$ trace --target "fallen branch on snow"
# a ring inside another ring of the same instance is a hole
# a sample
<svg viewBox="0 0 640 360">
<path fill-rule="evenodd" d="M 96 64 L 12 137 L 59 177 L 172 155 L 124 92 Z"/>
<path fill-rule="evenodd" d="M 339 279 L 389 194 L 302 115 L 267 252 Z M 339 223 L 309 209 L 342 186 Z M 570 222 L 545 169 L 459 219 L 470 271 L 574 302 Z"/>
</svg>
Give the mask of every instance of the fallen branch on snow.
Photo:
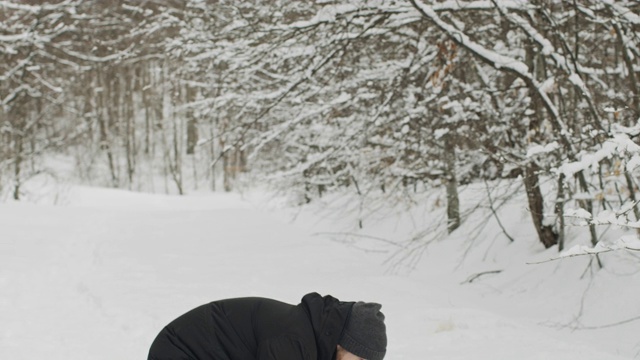
<svg viewBox="0 0 640 360">
<path fill-rule="evenodd" d="M 490 274 L 497 274 L 502 272 L 504 270 L 492 270 L 490 271 L 486 271 L 478 273 L 472 275 L 464 281 L 460 284 L 471 283 L 482 276 Z"/>
</svg>

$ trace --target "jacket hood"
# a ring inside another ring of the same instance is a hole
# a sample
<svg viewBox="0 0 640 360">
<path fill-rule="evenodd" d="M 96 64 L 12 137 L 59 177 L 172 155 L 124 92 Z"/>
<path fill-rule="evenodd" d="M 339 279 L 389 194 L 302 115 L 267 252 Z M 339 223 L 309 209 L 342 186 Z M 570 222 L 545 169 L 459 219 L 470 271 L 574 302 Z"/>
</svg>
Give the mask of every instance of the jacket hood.
<svg viewBox="0 0 640 360">
<path fill-rule="evenodd" d="M 311 293 L 304 296 L 300 305 L 307 313 L 311 321 L 316 340 L 318 355 L 318 360 L 332 360 L 343 331 L 351 312 L 354 302 L 342 302 L 335 298 L 329 295 L 323 297 L 317 293 Z"/>
</svg>

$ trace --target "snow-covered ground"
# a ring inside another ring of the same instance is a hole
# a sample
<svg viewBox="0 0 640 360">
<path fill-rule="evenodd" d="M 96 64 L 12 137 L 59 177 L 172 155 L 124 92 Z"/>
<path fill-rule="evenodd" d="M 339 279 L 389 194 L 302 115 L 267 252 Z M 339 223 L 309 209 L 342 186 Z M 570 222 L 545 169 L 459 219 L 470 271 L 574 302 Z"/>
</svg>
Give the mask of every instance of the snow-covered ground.
<svg viewBox="0 0 640 360">
<path fill-rule="evenodd" d="M 145 359 L 150 342 L 165 324 L 191 308 L 215 299 L 242 296 L 265 296 L 296 304 L 304 294 L 315 291 L 345 300 L 381 301 L 387 320 L 389 340 L 388 359 L 506 359 L 610 360 L 638 358 L 640 321 L 589 330 L 580 327 L 598 327 L 640 316 L 639 260 L 631 254 L 603 254 L 604 270 L 588 267 L 589 258 L 574 258 L 534 265 L 526 264 L 555 256 L 555 250 L 543 250 L 527 225 L 526 212 L 519 204 L 503 210 L 510 214 L 504 221 L 515 243 L 503 239 L 497 226 L 494 232 L 483 230 L 483 239 L 473 236 L 471 228 L 430 246 L 410 271 L 393 265 L 397 260 L 388 260 L 398 246 L 370 238 L 351 238 L 334 234 L 345 230 L 344 224 L 327 214 L 304 210 L 293 219 L 291 210 L 277 210 L 254 199 L 249 201 L 232 194 L 198 194 L 180 197 L 134 193 L 115 190 L 75 187 L 67 189 L 62 205 L 0 203 L 0 359 L 67 359 Z M 364 228 L 385 238 L 404 231 L 407 224 L 379 219 Z M 483 275 L 470 283 L 464 281 L 476 273 L 495 270 L 502 272 Z"/>
</svg>

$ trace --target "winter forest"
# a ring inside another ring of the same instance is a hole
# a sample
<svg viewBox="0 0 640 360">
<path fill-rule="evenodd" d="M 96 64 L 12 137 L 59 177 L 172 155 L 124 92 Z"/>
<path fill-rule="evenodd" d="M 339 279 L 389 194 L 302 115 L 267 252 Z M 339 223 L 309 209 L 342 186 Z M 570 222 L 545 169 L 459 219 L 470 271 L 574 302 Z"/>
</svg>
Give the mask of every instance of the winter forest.
<svg viewBox="0 0 640 360">
<path fill-rule="evenodd" d="M 633 141 L 640 133 L 640 94 L 638 76 L 640 68 L 640 4 L 635 1 L 275 1 L 0 1 L 0 101 L 0 190 L 5 198 L 21 199 L 23 183 L 35 176 L 57 176 L 41 166 L 49 154 L 71 155 L 78 178 L 89 184 L 144 191 L 182 193 L 199 188 L 233 190 L 241 178 L 283 190 L 305 203 L 337 190 L 348 189 L 368 201 L 409 201 L 414 193 L 438 187 L 446 189 L 447 231 L 454 231 L 467 216 L 458 197 L 458 188 L 466 184 L 501 179 L 519 179 L 540 242 L 546 247 L 558 244 L 562 250 L 565 212 L 590 220 L 592 244 L 598 243 L 595 214 L 605 210 L 614 211 L 613 221 L 640 220 L 635 169 L 640 163 L 640 147 Z M 551 183 L 549 191 L 540 190 L 544 182 Z M 505 199 L 495 198 L 493 207 Z"/>
<path fill-rule="evenodd" d="M 105 332 L 79 342 L 99 349 L 98 339 L 127 339 L 104 359 L 143 357 L 151 337 L 174 313 L 195 304 L 195 297 L 257 293 L 295 299 L 310 263 L 321 284 L 331 284 L 353 296 L 353 281 L 373 296 L 382 288 L 391 330 L 403 328 L 409 335 L 391 331 L 389 359 L 605 359 L 640 358 L 638 288 L 640 213 L 640 1 L 627 0 L 0 0 L 0 264 L 0 312 L 0 323 L 16 325 L 0 331 L 0 356 L 14 359 L 51 358 L 51 353 L 70 351 L 65 335 L 48 335 L 42 347 L 24 345 L 34 336 L 17 314 L 41 307 L 41 291 L 51 294 L 53 309 L 37 319 L 57 325 L 63 309 L 77 313 L 68 327 Z M 233 196 L 259 188 L 297 209 L 317 207 L 348 224 L 348 232 L 334 226 L 318 235 L 333 238 L 338 244 L 318 246 L 313 240 L 292 241 L 300 236 L 245 209 Z M 535 314 L 537 324 L 560 331 L 595 330 L 584 337 L 617 357 L 605 357 L 582 346 L 566 347 L 531 330 L 451 305 L 462 284 L 484 295 L 488 307 L 506 314 Z M 85 186 L 104 208 L 97 210 L 22 208 L 42 193 L 42 186 Z M 212 286 L 205 272 L 223 264 L 237 272 L 233 284 Z M 374 277 L 382 262 L 386 269 L 423 269 L 419 279 Z M 172 272 L 160 282 L 165 257 L 183 274 L 197 274 L 190 286 Z M 290 280 L 286 286 L 271 286 L 252 271 Z M 432 327 L 427 354 L 415 345 L 424 343 L 422 323 Z M 337 254 L 335 272 L 324 272 L 325 253 Z M 162 299 L 152 311 L 137 303 L 146 298 Z M 456 288 L 436 289 L 444 280 L 455 279 Z M 221 234 L 232 234 L 224 245 L 210 240 Z M 523 339 L 547 344 L 529 351 Z M 428 246 L 440 248 L 438 255 L 425 255 Z M 423 313 L 407 314 L 405 302 Z M 457 276 L 442 275 L 449 267 L 459 272 Z M 73 353 L 97 359 L 94 351 Z M 20 357 L 26 348 L 38 355 Z M 174 247 L 177 238 L 188 246 Z M 364 252 L 349 252 L 363 244 Z M 37 243 L 48 236 L 56 241 Z"/>
</svg>

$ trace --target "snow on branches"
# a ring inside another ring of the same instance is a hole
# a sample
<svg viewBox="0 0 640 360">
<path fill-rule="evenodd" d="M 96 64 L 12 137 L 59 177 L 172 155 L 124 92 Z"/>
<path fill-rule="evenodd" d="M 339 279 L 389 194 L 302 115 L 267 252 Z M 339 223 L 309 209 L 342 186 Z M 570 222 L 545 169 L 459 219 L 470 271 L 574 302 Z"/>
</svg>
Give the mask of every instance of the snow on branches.
<svg viewBox="0 0 640 360">
<path fill-rule="evenodd" d="M 635 236 L 624 236 L 614 241 L 600 241 L 594 246 L 576 245 L 566 250 L 559 253 L 558 255 L 546 260 L 531 262 L 528 264 L 540 264 L 552 261 L 575 257 L 590 256 L 596 256 L 605 253 L 615 251 L 631 251 L 635 252 L 640 251 L 640 240 Z"/>
<path fill-rule="evenodd" d="M 605 159 L 610 159 L 614 157 L 618 157 L 626 161 L 626 171 L 633 171 L 640 163 L 640 146 L 633 142 L 627 134 L 619 132 L 614 134 L 601 145 L 601 148 L 593 152 L 585 152 L 581 154 L 578 161 L 569 162 L 562 165 L 558 168 L 558 172 L 563 174 L 567 177 L 571 177 L 579 172 L 590 169 L 597 171 L 601 161 Z"/>
</svg>

